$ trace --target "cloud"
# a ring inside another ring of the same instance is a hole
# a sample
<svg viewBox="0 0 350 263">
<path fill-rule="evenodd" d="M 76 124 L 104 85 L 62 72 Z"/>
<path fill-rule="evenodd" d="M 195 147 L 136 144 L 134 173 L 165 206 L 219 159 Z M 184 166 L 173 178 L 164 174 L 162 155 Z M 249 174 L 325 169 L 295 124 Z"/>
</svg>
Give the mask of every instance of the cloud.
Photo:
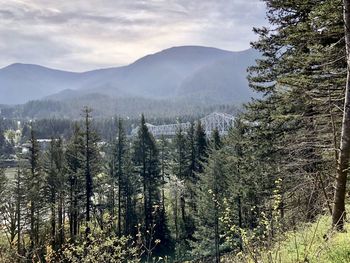
<svg viewBox="0 0 350 263">
<path fill-rule="evenodd" d="M 128 64 L 140 57 L 172 46 L 187 45 L 198 45 L 211 46 L 231 50 L 240 50 L 249 48 L 249 42 L 255 39 L 251 29 L 255 26 L 265 25 L 265 8 L 263 2 L 259 0 L 215 0 L 131 0 L 77 0 L 73 1 L 63 0 L 58 1 L 46 0 L 0 0 L 0 34 L 2 40 L 0 44 L 0 66 L 5 66 L 10 63 L 18 62 L 39 64 L 51 67 L 77 71 Z"/>
</svg>

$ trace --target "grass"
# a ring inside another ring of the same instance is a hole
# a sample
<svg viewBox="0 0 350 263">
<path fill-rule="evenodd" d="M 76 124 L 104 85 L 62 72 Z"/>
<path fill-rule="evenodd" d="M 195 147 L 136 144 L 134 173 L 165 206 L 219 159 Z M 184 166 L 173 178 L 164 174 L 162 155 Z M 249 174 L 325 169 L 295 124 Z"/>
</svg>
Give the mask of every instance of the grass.
<svg viewBox="0 0 350 263">
<path fill-rule="evenodd" d="M 222 262 L 228 262 L 232 263 L 236 262 L 245 263 L 323 263 L 350 263 L 350 232 L 345 231 L 340 233 L 336 232 L 331 229 L 331 216 L 320 216 L 316 222 L 308 224 L 304 224 L 299 229 L 285 233 L 274 245 L 270 250 L 264 249 L 259 251 L 258 261 L 248 256 L 242 255 L 230 255 L 224 256 Z"/>
</svg>

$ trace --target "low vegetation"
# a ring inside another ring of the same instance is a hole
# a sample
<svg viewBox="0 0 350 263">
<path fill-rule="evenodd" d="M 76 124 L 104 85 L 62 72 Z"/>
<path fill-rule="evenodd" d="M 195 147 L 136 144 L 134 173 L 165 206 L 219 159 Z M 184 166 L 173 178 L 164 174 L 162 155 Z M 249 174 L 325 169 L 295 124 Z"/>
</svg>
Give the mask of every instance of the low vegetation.
<svg viewBox="0 0 350 263">
<path fill-rule="evenodd" d="M 324 215 L 319 217 L 312 223 L 306 223 L 296 226 L 294 230 L 290 230 L 276 237 L 270 247 L 264 249 L 263 246 L 253 247 L 257 244 L 251 243 L 247 240 L 246 247 L 243 251 L 236 253 L 228 254 L 223 257 L 222 262 L 253 263 L 259 262 L 266 263 L 300 263 L 304 262 L 315 263 L 343 263 L 350 262 L 350 249 L 348 245 L 350 240 L 350 235 L 347 231 L 339 232 L 334 229 L 330 228 L 331 222 L 331 215 Z M 248 251 L 254 251 L 253 255 Z"/>
</svg>

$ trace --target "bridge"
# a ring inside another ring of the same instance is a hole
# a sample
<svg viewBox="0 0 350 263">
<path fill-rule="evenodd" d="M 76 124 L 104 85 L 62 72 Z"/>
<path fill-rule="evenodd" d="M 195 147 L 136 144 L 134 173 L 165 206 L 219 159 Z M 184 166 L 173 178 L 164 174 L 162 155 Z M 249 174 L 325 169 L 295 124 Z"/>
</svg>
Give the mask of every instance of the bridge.
<svg viewBox="0 0 350 263">
<path fill-rule="evenodd" d="M 220 135 L 225 135 L 228 133 L 229 129 L 233 124 L 234 118 L 233 116 L 225 113 L 214 112 L 200 119 L 200 121 L 204 129 L 207 136 L 209 136 L 216 127 L 218 130 Z M 146 123 L 148 130 L 152 133 L 154 137 L 159 137 L 162 135 L 172 137 L 170 136 L 175 136 L 177 131 L 181 128 L 185 133 L 190 127 L 190 121 L 185 123 L 181 123 L 161 125 L 154 125 Z M 136 135 L 138 131 L 138 127 L 137 127 L 130 132 L 132 136 Z"/>
</svg>

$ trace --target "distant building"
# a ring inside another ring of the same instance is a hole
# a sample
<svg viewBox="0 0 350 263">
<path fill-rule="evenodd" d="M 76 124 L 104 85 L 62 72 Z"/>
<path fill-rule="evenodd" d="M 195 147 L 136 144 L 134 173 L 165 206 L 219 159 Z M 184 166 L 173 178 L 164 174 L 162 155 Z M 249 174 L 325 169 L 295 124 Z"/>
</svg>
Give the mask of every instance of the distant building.
<svg viewBox="0 0 350 263">
<path fill-rule="evenodd" d="M 22 155 L 23 153 L 24 155 L 29 153 L 29 152 L 31 145 L 30 143 L 24 143 L 20 146 L 21 148 Z"/>
<path fill-rule="evenodd" d="M 37 141 L 39 145 L 41 150 L 45 150 L 48 149 L 49 146 L 52 140 L 50 139 L 37 139 Z M 21 154 L 27 154 L 29 152 L 31 145 L 31 143 L 27 142 L 25 143 L 23 143 L 20 147 L 22 148 L 21 152 L 23 153 Z"/>
</svg>

